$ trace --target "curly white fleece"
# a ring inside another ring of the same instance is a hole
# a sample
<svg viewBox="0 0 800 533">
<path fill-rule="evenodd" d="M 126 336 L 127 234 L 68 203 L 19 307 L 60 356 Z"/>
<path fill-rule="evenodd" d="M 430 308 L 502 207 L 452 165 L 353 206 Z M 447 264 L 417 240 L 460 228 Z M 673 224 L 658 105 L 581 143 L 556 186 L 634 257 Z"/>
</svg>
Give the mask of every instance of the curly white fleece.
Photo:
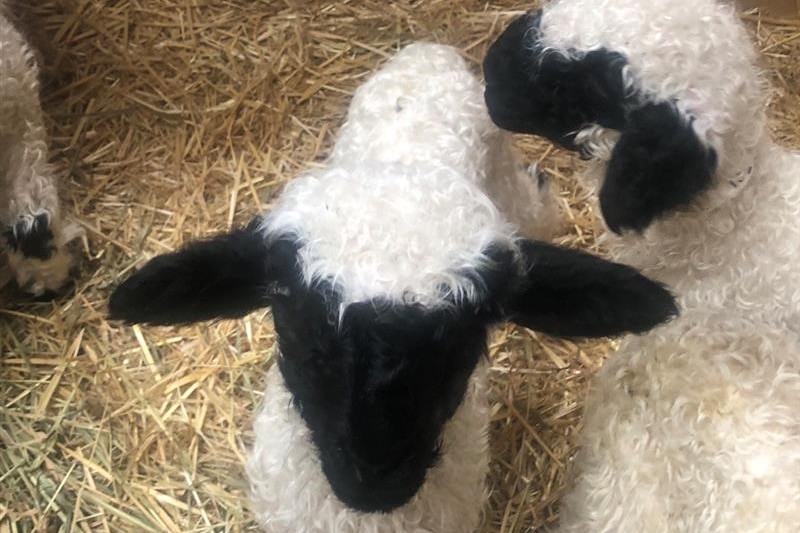
<svg viewBox="0 0 800 533">
<path fill-rule="evenodd" d="M 628 340 L 596 377 L 587 400 L 581 451 L 576 462 L 576 477 L 562 504 L 560 533 L 638 533 L 644 531 L 676 533 L 795 533 L 800 522 L 800 270 L 800 155 L 773 145 L 765 126 L 766 87 L 751 43 L 731 5 L 711 0 L 559 0 L 546 7 L 543 20 L 544 39 L 554 48 L 585 50 L 600 47 L 624 53 L 630 62 L 629 83 L 660 99 L 671 99 L 694 120 L 694 129 L 717 150 L 721 160 L 712 188 L 690 206 L 653 223 L 643 234 L 607 235 L 605 241 L 614 259 L 638 267 L 646 274 L 668 284 L 677 294 L 684 312 L 677 320 L 644 336 Z M 582 134 L 597 158 L 586 175 L 597 186 L 619 134 L 590 126 Z"/>
<path fill-rule="evenodd" d="M 608 238 L 613 258 L 641 268 L 644 273 L 672 285 L 684 312 L 675 322 L 626 343 L 596 377 L 587 400 L 581 452 L 576 463 L 576 483 L 563 502 L 561 533 L 659 531 L 689 533 L 795 533 L 800 522 L 800 265 L 800 156 L 774 146 L 766 149 L 749 185 L 734 200 L 706 213 L 682 213 L 665 220 L 638 237 Z M 640 382 L 640 392 L 631 392 L 628 381 Z"/>
<path fill-rule="evenodd" d="M 752 320 L 747 312 L 732 306 L 727 314 L 689 311 L 678 320 L 643 337 L 632 338 L 606 364 L 594 380 L 586 408 L 581 450 L 575 464 L 577 476 L 562 502 L 559 533 L 796 533 L 800 519 L 800 356 L 800 340 L 780 326 Z"/>
<path fill-rule="evenodd" d="M 442 287 L 459 298 L 473 298 L 476 289 L 462 271 L 475 269 L 485 262 L 484 250 L 491 242 L 512 244 L 516 228 L 522 234 L 542 236 L 556 224 L 555 202 L 517 162 L 508 140 L 491 122 L 483 102 L 482 87 L 455 49 L 442 45 L 416 42 L 400 51 L 356 91 L 327 167 L 310 172 L 291 182 L 265 220 L 265 231 L 271 234 L 296 234 L 303 243 L 302 266 L 307 283 L 317 279 L 333 280 L 346 304 L 378 296 L 400 301 L 437 305 L 442 302 Z M 512 227 L 500 211 L 516 224 Z"/>
<path fill-rule="evenodd" d="M 67 242 L 78 235 L 72 227 L 63 228 L 60 217 L 56 175 L 48 164 L 48 150 L 45 127 L 39 97 L 38 68 L 31 48 L 9 18 L 4 5 L 0 1 L 0 231 L 12 228 L 19 222 L 29 229 L 36 215 L 44 214 L 48 216 L 57 244 L 57 252 L 47 261 L 28 258 L 10 251 L 4 260 L 10 265 L 20 286 L 25 286 L 35 294 L 58 289 L 67 279 L 72 260 L 64 248 Z M 0 237 L 0 247 L 5 246 L 5 240 Z"/>
<path fill-rule="evenodd" d="M 295 235 L 301 243 L 300 264 L 307 283 L 321 278 L 333 282 L 343 299 L 343 305 L 376 297 L 433 307 L 444 304 L 446 291 L 460 299 L 472 299 L 480 289 L 464 271 L 473 271 L 488 260 L 484 252 L 491 243 L 516 248 L 517 232 L 544 236 L 557 220 L 555 203 L 517 161 L 506 136 L 491 124 L 483 102 L 482 87 L 453 47 L 418 42 L 401 50 L 357 90 L 329 162 L 323 169 L 311 171 L 291 182 L 263 222 L 267 236 Z M 252 505 L 262 526 L 273 533 L 470 533 L 477 528 L 486 496 L 485 477 L 488 471 L 486 369 L 483 362 L 473 376 L 464 401 L 442 432 L 443 447 L 439 463 L 430 469 L 421 489 L 408 504 L 386 514 L 363 514 L 347 508 L 337 500 L 321 469 L 316 451 L 276 368 L 271 371 L 264 401 L 255 424 L 255 442 L 247 467 L 252 489 Z M 501 210 L 517 224 L 508 223 Z"/>
<path fill-rule="evenodd" d="M 270 369 L 264 399 L 255 422 L 256 443 L 247 461 L 247 470 L 250 480 L 253 505 L 257 518 L 268 533 L 472 533 L 480 521 L 482 505 L 486 498 L 485 476 L 488 471 L 488 438 L 489 408 L 486 400 L 487 365 L 484 361 L 479 364 L 470 381 L 463 402 L 443 430 L 440 461 L 431 468 L 422 487 L 409 503 L 388 514 L 377 513 L 365 514 L 348 509 L 335 497 L 322 471 L 317 452 L 310 439 L 309 431 L 292 403 L 291 393 L 287 390 L 276 364 Z"/>
</svg>

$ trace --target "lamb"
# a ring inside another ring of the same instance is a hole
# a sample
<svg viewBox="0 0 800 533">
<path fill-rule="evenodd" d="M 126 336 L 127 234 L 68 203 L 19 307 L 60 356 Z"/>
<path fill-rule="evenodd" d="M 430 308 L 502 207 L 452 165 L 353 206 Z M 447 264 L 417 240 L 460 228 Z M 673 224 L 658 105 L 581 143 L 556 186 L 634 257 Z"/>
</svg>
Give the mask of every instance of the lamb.
<svg viewBox="0 0 800 533">
<path fill-rule="evenodd" d="M 10 268 L 19 286 L 27 292 L 40 297 L 59 290 L 74 276 L 77 257 L 68 244 L 83 233 L 75 224 L 66 224 L 60 213 L 56 174 L 48 164 L 48 149 L 45 129 L 39 97 L 38 70 L 33 52 L 23 36 L 14 25 L 9 12 L 0 0 L 0 223 L 2 227 L 0 271 Z"/>
<path fill-rule="evenodd" d="M 519 236 L 484 190 L 540 195 L 541 189 L 525 185 L 517 167 L 490 151 L 507 148 L 482 104 L 482 87 L 453 48 L 419 42 L 401 50 L 356 91 L 328 163 L 291 181 L 270 211 L 245 227 L 155 258 L 117 288 L 110 299 L 110 317 L 128 322 L 168 325 L 236 317 L 269 305 L 278 336 L 276 364 L 269 372 L 264 400 L 255 422 L 255 442 L 247 463 L 254 512 L 266 532 L 471 532 L 479 525 L 488 464 L 485 350 L 489 325 L 506 319 L 553 335 L 593 337 L 645 331 L 677 313 L 671 293 L 630 268 Z M 542 222 L 527 214 L 530 229 Z M 497 169 L 515 175 L 492 176 Z"/>
<path fill-rule="evenodd" d="M 596 377 L 588 399 L 574 485 L 563 501 L 560 532 L 795 532 L 800 521 L 800 273 L 796 260 L 800 245 L 800 154 L 775 145 L 766 126 L 767 83 L 758 68 L 755 50 L 732 5 L 711 0 L 557 0 L 514 21 L 491 48 L 484 62 L 487 106 L 496 123 L 514 131 L 539 134 L 590 159 L 587 182 L 598 190 L 601 213 L 611 232 L 607 241 L 611 256 L 674 288 L 683 312 L 680 319 L 627 342 Z"/>
</svg>

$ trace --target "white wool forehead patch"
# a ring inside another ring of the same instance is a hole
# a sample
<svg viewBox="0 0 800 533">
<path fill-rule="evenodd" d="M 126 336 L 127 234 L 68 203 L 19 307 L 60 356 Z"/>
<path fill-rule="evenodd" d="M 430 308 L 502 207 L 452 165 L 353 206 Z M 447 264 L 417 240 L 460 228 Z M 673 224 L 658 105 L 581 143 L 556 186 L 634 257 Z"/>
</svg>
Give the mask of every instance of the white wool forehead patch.
<svg viewBox="0 0 800 533">
<path fill-rule="evenodd" d="M 339 291 L 344 305 L 377 297 L 408 303 L 441 304 L 448 291 L 459 300 L 475 298 L 478 287 L 460 271 L 478 269 L 489 260 L 484 253 L 491 244 L 513 246 L 511 229 L 503 220 L 489 198 L 475 185 L 448 167 L 427 165 L 377 164 L 343 165 L 303 176 L 290 183 L 275 208 L 265 219 L 264 228 L 269 235 L 295 234 L 301 242 L 300 261 L 305 283 L 327 279 Z"/>
<path fill-rule="evenodd" d="M 301 242 L 300 260 L 306 284 L 322 279 L 334 284 L 345 304 L 381 297 L 405 303 L 442 304 L 449 294 L 459 300 L 476 298 L 475 278 L 465 276 L 464 270 L 472 271 L 486 264 L 485 250 L 493 244 L 512 246 L 513 234 L 489 198 L 479 189 L 486 177 L 488 141 L 498 131 L 492 124 L 483 101 L 483 88 L 454 47 L 428 43 L 412 43 L 394 56 L 357 89 L 349 108 L 347 119 L 339 134 L 328 169 L 307 174 L 291 183 L 265 222 L 265 229 L 270 235 L 295 234 Z"/>
</svg>

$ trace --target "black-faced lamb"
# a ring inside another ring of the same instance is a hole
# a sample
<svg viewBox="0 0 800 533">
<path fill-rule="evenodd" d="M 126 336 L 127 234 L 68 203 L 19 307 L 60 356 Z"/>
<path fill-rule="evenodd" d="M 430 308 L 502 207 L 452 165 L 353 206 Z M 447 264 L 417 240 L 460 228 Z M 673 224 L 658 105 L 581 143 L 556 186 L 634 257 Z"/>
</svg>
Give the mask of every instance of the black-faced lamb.
<svg viewBox="0 0 800 533">
<path fill-rule="evenodd" d="M 536 199 L 541 191 L 524 183 L 532 179 L 491 151 L 508 148 L 486 114 L 481 86 L 454 48 L 421 42 L 404 48 L 357 90 L 328 164 L 292 180 L 270 211 L 245 227 L 155 258 L 118 287 L 110 302 L 111 317 L 132 323 L 179 324 L 241 316 L 257 308 L 271 307 L 277 336 L 277 366 L 270 371 L 266 393 L 255 424 L 256 440 L 247 465 L 255 514 L 268 532 L 471 532 L 479 525 L 488 464 L 485 350 L 489 325 L 507 320 L 553 335 L 591 337 L 644 331 L 672 317 L 677 310 L 669 292 L 632 269 L 577 252 L 520 237 L 485 191 Z M 535 227 L 538 222 L 527 212 L 524 217 Z M 497 167 L 515 175 L 495 175 Z"/>
<path fill-rule="evenodd" d="M 575 481 L 562 506 L 561 532 L 588 532 L 785 533 L 797 531 L 800 520 L 800 255 L 800 154 L 775 145 L 765 123 L 768 90 L 752 44 L 732 4 L 710 0 L 557 0 L 514 21 L 488 52 L 484 66 L 487 81 L 486 102 L 496 123 L 511 130 L 542 135 L 590 159 L 587 181 L 599 189 L 600 210 L 612 233 L 606 241 L 613 258 L 641 269 L 676 290 L 683 313 L 679 320 L 625 343 L 598 375 L 587 400 L 586 418 Z"/>
</svg>

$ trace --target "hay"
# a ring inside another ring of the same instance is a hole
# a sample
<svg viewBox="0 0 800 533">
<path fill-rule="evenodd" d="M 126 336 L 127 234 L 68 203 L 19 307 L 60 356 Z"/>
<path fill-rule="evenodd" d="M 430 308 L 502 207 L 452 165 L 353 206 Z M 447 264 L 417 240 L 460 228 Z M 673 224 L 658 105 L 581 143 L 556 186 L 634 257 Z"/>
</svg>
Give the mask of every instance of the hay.
<svg viewBox="0 0 800 533">
<path fill-rule="evenodd" d="M 49 304 L 19 302 L 0 310 L 0 532 L 164 532 L 255 531 L 247 508 L 242 453 L 251 439 L 251 416 L 259 401 L 274 339 L 268 312 L 239 321 L 185 329 L 117 327 L 104 321 L 106 298 L 116 282 L 152 256 L 248 219 L 256 210 L 267 208 L 288 178 L 324 159 L 354 86 L 401 44 L 414 39 L 434 39 L 459 46 L 475 63 L 507 19 L 530 5 L 526 2 L 462 0 L 324 2 L 292 0 L 202 2 L 198 0 L 42 0 L 27 7 L 46 65 L 44 90 L 55 164 L 63 175 L 65 210 L 76 213 L 87 232 L 85 273 L 74 294 Z M 566 479 L 587 382 L 609 351 L 608 344 L 560 342 L 507 326 L 492 336 L 492 495 L 484 532 L 546 531 L 557 516 L 557 500 Z M 800 27 L 792 21 L 753 22 L 779 92 L 773 112 L 778 138 L 800 144 L 800 70 L 797 66 Z M 573 157 L 527 138 L 525 149 L 555 177 L 564 202 L 570 206 L 571 231 L 561 242 L 592 250 L 599 227 L 583 192 L 573 183 Z"/>
</svg>

